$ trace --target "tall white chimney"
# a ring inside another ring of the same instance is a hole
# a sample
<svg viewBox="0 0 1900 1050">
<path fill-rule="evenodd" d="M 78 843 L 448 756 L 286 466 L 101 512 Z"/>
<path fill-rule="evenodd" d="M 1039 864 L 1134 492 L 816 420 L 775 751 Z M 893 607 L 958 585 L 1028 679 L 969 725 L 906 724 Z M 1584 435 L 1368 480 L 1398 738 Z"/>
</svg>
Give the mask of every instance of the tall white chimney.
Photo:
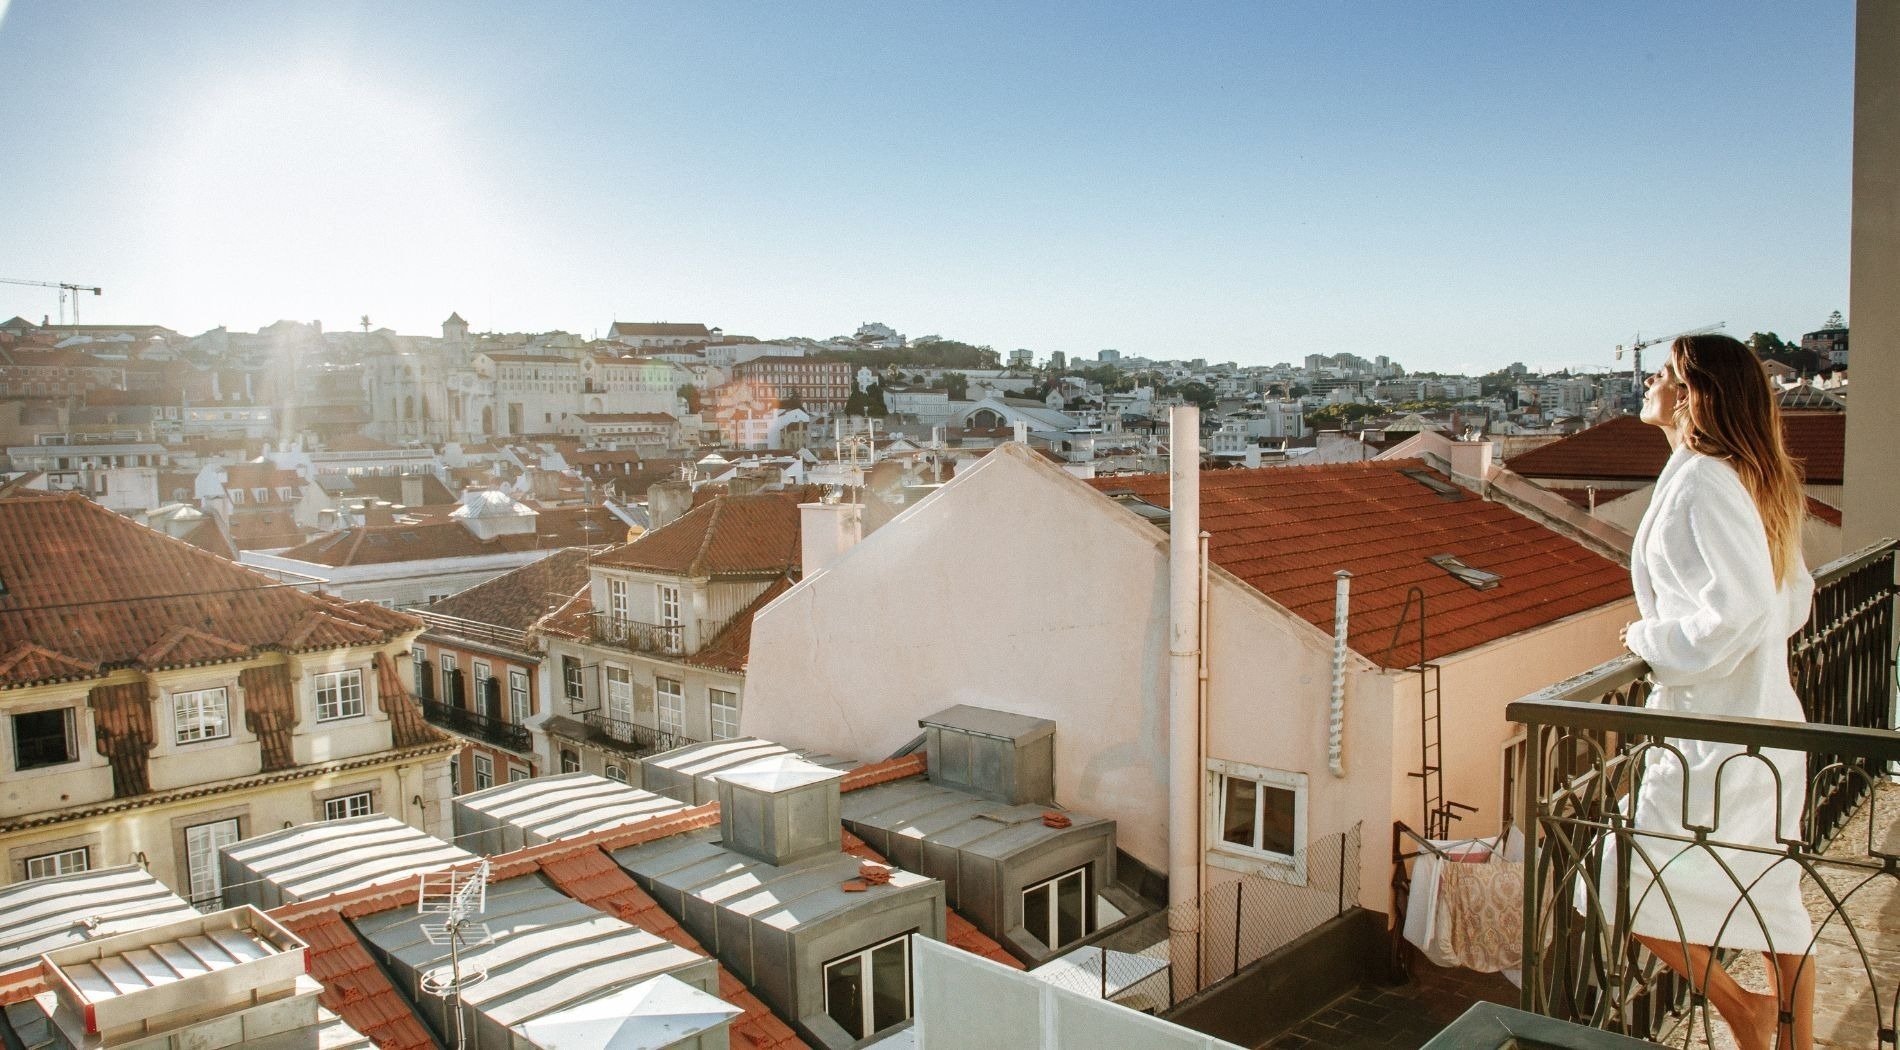
<svg viewBox="0 0 1900 1050">
<path fill-rule="evenodd" d="M 820 571 L 862 539 L 862 506 L 851 503 L 820 503 L 799 504 L 801 533 L 801 572 L 807 578 Z"/>
<path fill-rule="evenodd" d="M 1202 806 L 1198 677 L 1199 665 L 1199 526 L 1200 432 L 1198 407 L 1191 405 L 1175 406 L 1170 413 L 1169 702 L 1169 896 L 1171 906 L 1191 901 L 1198 895 Z M 1171 908 L 1171 922 L 1187 922 L 1190 909 Z"/>
</svg>

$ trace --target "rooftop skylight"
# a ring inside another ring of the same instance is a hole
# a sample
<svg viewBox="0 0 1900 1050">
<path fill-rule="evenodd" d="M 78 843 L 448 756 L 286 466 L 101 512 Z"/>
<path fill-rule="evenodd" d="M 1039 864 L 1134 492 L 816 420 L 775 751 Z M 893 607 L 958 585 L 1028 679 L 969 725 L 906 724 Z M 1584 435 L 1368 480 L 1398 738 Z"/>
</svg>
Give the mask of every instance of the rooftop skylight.
<svg viewBox="0 0 1900 1050">
<path fill-rule="evenodd" d="M 1432 556 L 1426 560 L 1443 569 L 1455 578 L 1477 590 L 1487 590 L 1497 587 L 1503 578 L 1498 574 L 1469 566 L 1455 555 L 1446 553 Z"/>
</svg>

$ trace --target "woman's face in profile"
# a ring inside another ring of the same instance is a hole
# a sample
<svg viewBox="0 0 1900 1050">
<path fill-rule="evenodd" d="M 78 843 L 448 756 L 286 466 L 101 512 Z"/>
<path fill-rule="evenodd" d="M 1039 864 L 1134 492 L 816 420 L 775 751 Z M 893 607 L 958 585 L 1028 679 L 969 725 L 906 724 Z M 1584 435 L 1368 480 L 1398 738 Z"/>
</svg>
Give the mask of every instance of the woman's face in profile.
<svg viewBox="0 0 1900 1050">
<path fill-rule="evenodd" d="M 1678 379 L 1672 359 L 1667 361 L 1647 378 L 1645 392 L 1639 416 L 1643 422 L 1660 427 L 1671 427 L 1675 426 L 1677 409 L 1687 390 Z"/>
</svg>

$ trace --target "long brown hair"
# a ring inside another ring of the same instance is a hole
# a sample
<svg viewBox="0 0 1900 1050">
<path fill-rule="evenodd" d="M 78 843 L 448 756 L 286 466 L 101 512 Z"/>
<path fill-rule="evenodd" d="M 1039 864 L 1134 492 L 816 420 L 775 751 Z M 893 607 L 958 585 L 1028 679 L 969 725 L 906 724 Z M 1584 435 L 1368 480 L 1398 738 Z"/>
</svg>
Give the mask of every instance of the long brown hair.
<svg viewBox="0 0 1900 1050">
<path fill-rule="evenodd" d="M 1800 531 L 1806 509 L 1801 475 L 1786 451 L 1778 400 L 1757 357 L 1743 343 L 1724 335 L 1681 336 L 1672 344 L 1671 359 L 1677 380 L 1686 386 L 1686 396 L 1676 405 L 1686 442 L 1692 451 L 1729 460 L 1753 499 L 1763 522 L 1777 586 L 1784 580 L 1800 556 Z"/>
</svg>

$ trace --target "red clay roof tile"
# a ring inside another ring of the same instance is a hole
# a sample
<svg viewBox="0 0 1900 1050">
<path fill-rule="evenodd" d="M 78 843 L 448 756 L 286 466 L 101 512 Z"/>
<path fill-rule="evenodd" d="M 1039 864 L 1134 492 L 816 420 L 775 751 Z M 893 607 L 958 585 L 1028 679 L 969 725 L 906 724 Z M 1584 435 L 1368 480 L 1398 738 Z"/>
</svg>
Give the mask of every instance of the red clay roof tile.
<svg viewBox="0 0 1900 1050">
<path fill-rule="evenodd" d="M 675 574 L 688 577 L 784 575 L 796 571 L 800 563 L 800 513 L 796 502 L 782 493 L 739 496 L 721 496 L 657 530 L 646 533 L 633 542 L 597 555 L 592 564 Z"/>
<path fill-rule="evenodd" d="M 437 1046 L 436 1040 L 390 982 L 342 916 L 333 911 L 317 911 L 283 921 L 285 925 L 310 945 L 310 973 L 324 986 L 318 1001 L 383 1050 L 421 1050 Z"/>
<path fill-rule="evenodd" d="M 69 678 L 77 665 L 98 669 L 139 664 L 144 654 L 155 650 L 168 664 L 239 657 L 264 650 L 376 644 L 421 627 L 414 618 L 385 610 L 372 614 L 357 605 L 311 596 L 116 514 L 77 494 L 46 497 L 0 498 L 0 653 L 9 654 L 10 664 L 0 675 L 0 688 L 42 681 L 41 671 Z M 23 644 L 60 659 L 19 655 Z M 220 656 L 218 642 L 232 643 L 237 649 Z M 192 636 L 175 634 L 182 626 L 198 633 Z"/>
<path fill-rule="evenodd" d="M 1634 417 L 1616 417 L 1583 431 L 1511 458 L 1506 465 L 1517 474 L 1533 478 L 1628 480 L 1652 480 L 1659 475 L 1671 452 L 1662 432 Z M 1791 457 L 1801 466 L 1806 481 L 1813 484 L 1840 484 L 1842 480 L 1846 415 L 1836 412 L 1791 412 L 1782 414 L 1784 440 Z"/>
<path fill-rule="evenodd" d="M 1421 588 L 1430 610 L 1425 660 L 1460 651 L 1630 596 L 1627 570 L 1575 541 L 1502 506 L 1461 490 L 1443 496 L 1407 473 L 1427 470 L 1420 461 L 1403 460 L 1302 467 L 1207 471 L 1201 475 L 1201 528 L 1208 533 L 1212 561 L 1318 628 L 1332 629 L 1336 569 L 1352 571 L 1350 646 L 1384 667 L 1408 667 L 1419 659 L 1415 617 L 1396 649 L 1386 654 L 1411 587 Z M 1148 503 L 1167 506 L 1170 482 L 1167 474 L 1092 479 L 1097 490 L 1129 489 Z M 1426 559 L 1452 553 L 1469 566 L 1501 576 L 1496 587 L 1477 591 Z"/>
<path fill-rule="evenodd" d="M 749 656 L 750 637 L 753 620 L 757 612 L 792 586 L 793 580 L 787 575 L 773 582 L 756 598 L 732 618 L 723 630 L 697 652 L 685 658 L 686 664 L 741 674 L 745 673 Z"/>
</svg>

